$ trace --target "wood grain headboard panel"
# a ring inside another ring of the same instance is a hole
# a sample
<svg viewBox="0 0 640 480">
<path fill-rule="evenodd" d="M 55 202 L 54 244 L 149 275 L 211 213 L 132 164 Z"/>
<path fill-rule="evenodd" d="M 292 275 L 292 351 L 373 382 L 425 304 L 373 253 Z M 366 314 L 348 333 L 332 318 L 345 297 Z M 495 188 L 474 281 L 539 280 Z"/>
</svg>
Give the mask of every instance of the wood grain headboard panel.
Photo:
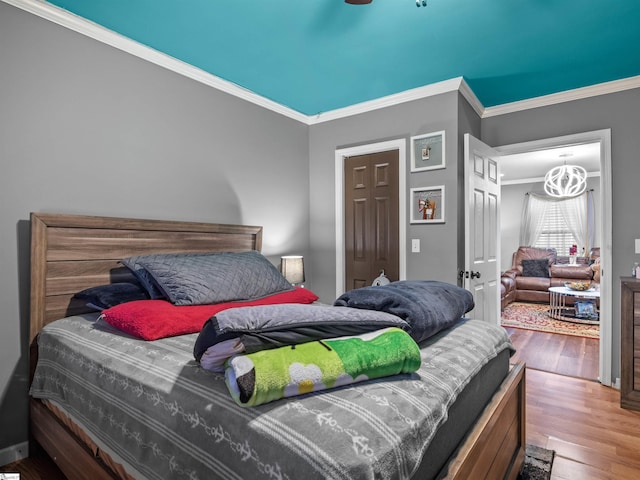
<svg viewBox="0 0 640 480">
<path fill-rule="evenodd" d="M 133 278 L 130 271 L 117 262 L 129 256 L 156 253 L 187 253 L 262 250 L 262 227 L 236 225 L 72 215 L 40 213 L 31 213 L 31 284 L 30 341 L 32 341 L 43 326 L 56 319 L 89 311 L 82 302 L 73 298 L 74 294 L 89 287 L 124 281 Z"/>
</svg>

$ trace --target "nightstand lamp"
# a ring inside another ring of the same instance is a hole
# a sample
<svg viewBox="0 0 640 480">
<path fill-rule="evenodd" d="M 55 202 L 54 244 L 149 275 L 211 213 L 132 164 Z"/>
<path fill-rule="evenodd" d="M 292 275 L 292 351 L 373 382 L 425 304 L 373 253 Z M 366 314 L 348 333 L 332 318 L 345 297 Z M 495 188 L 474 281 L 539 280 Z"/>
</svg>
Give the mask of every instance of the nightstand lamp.
<svg viewBox="0 0 640 480">
<path fill-rule="evenodd" d="M 302 284 L 305 280 L 303 256 L 297 255 L 293 255 L 289 256 L 285 256 L 281 257 L 281 270 L 284 277 L 293 285 Z"/>
</svg>

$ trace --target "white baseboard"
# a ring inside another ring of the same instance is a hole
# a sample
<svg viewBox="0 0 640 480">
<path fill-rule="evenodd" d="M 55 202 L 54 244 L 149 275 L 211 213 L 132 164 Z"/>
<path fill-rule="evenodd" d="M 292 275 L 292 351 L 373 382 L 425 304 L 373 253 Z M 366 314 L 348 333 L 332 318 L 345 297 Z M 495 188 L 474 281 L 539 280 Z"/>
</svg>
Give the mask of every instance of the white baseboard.
<svg viewBox="0 0 640 480">
<path fill-rule="evenodd" d="M 0 450 L 0 467 L 27 457 L 29 453 L 28 441 L 26 441 Z"/>
</svg>

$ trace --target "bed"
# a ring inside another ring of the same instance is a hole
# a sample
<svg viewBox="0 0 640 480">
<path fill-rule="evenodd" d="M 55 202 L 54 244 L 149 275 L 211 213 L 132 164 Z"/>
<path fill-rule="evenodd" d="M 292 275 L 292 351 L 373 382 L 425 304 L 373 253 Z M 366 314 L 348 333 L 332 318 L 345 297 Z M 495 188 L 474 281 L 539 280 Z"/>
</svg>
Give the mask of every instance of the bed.
<svg viewBox="0 0 640 480">
<path fill-rule="evenodd" d="M 484 331 L 478 320 L 464 321 L 420 344 L 423 363 L 416 375 L 396 376 L 242 409 L 232 401 L 218 377 L 202 370 L 193 359 L 192 348 L 197 334 L 181 335 L 150 342 L 123 335 L 108 325 L 97 326 L 97 315 L 73 295 L 89 287 L 129 280 L 132 273 L 118 262 L 127 256 L 157 253 L 241 252 L 261 249 L 261 227 L 36 213 L 31 215 L 31 378 L 37 373 L 38 339 L 57 336 L 76 338 L 84 346 L 86 357 L 64 353 L 64 345 L 40 345 L 40 349 L 57 352 L 43 359 L 58 370 L 57 359 L 70 356 L 100 375 L 114 375 L 92 366 L 96 361 L 108 365 L 119 362 L 144 371 L 156 362 L 150 356 L 170 359 L 160 364 L 162 375 L 148 371 L 148 376 L 165 377 L 169 383 L 155 385 L 151 401 L 169 405 L 160 415 L 139 416 L 140 428 L 104 412 L 89 400 L 89 412 L 80 413 L 60 396 L 48 400 L 41 392 L 30 399 L 30 430 L 34 440 L 47 451 L 68 478 L 162 478 L 149 464 L 166 462 L 173 478 L 274 478 L 299 478 L 303 471 L 308 478 L 516 478 L 524 457 L 525 427 L 524 364 L 510 365 L 508 348 L 501 348 L 488 359 L 478 363 L 477 374 L 464 382 L 464 389 L 455 395 L 454 402 L 430 422 L 433 431 L 427 436 L 412 409 L 418 412 L 434 393 L 424 384 L 433 374 L 435 383 L 452 361 L 445 356 L 460 347 L 458 357 L 464 357 L 469 348 L 458 345 L 461 341 L 471 345 Z M 166 451 L 170 447 L 147 448 L 151 443 L 140 430 L 143 425 L 157 423 L 157 430 L 170 428 L 176 415 L 208 434 L 211 442 L 197 441 L 197 449 Z M 102 437 L 103 429 L 90 411 L 127 431 L 129 441 L 146 445 L 146 455 L 137 456 Z M 200 396 L 206 407 L 196 415 L 171 413 L 171 402 L 158 395 L 178 392 L 188 384 L 191 398 Z M 371 470 L 352 453 L 340 459 L 341 451 L 352 451 L 357 444 L 365 456 L 382 457 Z M 131 408 L 124 396 L 111 399 L 121 412 Z M 388 436 L 394 447 L 378 451 L 376 446 Z M 186 457 L 199 457 L 198 469 L 185 465 Z M 404 392 L 408 388 L 422 390 L 425 398 Z M 126 344 L 129 350 L 116 352 L 114 344 Z M 101 351 L 112 357 L 103 361 L 95 357 Z M 141 376 L 122 383 L 142 384 Z M 376 400 L 364 408 L 363 397 Z M 296 414 L 307 422 L 295 424 Z M 391 426 L 395 420 L 402 437 Z M 254 437 L 244 436 L 249 429 Z"/>
</svg>

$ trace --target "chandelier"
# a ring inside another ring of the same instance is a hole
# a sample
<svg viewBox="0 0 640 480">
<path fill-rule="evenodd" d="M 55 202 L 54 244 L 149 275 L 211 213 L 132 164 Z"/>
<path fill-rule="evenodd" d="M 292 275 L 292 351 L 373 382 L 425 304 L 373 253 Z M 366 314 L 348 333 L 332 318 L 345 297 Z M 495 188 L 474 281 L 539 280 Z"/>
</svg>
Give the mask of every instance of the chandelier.
<svg viewBox="0 0 640 480">
<path fill-rule="evenodd" d="M 547 194 L 551 196 L 560 198 L 573 197 L 582 194 L 586 189 L 586 184 L 587 172 L 583 167 L 575 165 L 564 165 L 553 168 L 546 173 L 544 181 L 544 189 Z"/>
</svg>

